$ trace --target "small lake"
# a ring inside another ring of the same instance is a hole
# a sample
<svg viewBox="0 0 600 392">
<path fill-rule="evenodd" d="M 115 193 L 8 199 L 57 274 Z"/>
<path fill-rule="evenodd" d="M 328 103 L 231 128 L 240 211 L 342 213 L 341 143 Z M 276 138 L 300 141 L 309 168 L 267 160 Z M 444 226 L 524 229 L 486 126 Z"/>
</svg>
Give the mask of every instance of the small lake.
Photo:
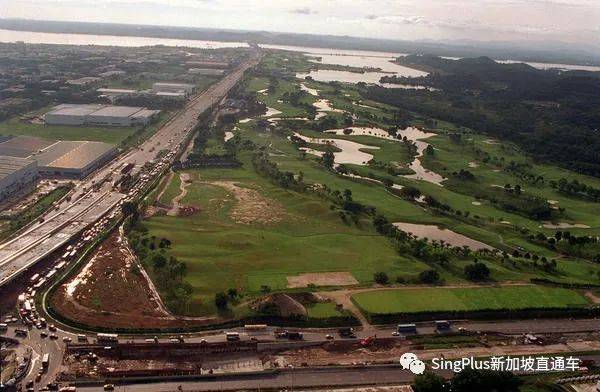
<svg viewBox="0 0 600 392">
<path fill-rule="evenodd" d="M 453 246 L 460 246 L 458 247 L 467 246 L 473 250 L 478 250 L 485 249 L 492 250 L 494 248 L 486 244 L 450 230 L 440 228 L 434 225 L 415 224 L 402 222 L 396 222 L 392 225 L 403 231 L 410 233 L 419 238 L 426 238 L 430 240 L 443 241 Z"/>
<path fill-rule="evenodd" d="M 309 143 L 326 145 L 330 145 L 338 148 L 343 151 L 338 152 L 334 152 L 334 164 L 349 164 L 364 165 L 372 159 L 373 155 L 359 150 L 364 149 L 371 149 L 376 150 L 380 147 L 366 145 L 348 140 L 338 139 L 313 138 L 296 133 L 294 135 Z M 313 155 L 322 156 L 324 152 L 307 148 L 300 148 L 304 151 Z"/>
<path fill-rule="evenodd" d="M 398 131 L 400 138 L 404 137 L 414 142 L 417 148 L 417 155 L 414 160 L 410 163 L 409 167 L 416 173 L 408 175 L 402 175 L 402 177 L 426 181 L 441 186 L 441 182 L 445 180 L 444 177 L 423 167 L 421 161 L 424 151 L 429 144 L 421 140 L 437 135 L 434 133 L 426 132 L 414 127 L 408 127 L 407 129 Z M 370 136 L 400 142 L 400 140 L 389 135 L 387 131 L 380 128 L 364 127 L 348 127 L 353 130 L 349 136 L 355 135 Z M 328 133 L 333 133 L 337 135 L 344 135 L 344 129 L 336 129 L 325 131 Z"/>
</svg>

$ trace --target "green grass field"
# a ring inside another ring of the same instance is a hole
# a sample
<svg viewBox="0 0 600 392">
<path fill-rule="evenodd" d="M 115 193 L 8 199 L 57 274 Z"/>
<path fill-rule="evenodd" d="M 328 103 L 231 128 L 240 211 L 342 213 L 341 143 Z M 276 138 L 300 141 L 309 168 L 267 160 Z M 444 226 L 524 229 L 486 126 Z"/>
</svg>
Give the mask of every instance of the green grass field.
<svg viewBox="0 0 600 392">
<path fill-rule="evenodd" d="M 198 208 L 200 212 L 190 217 L 157 216 L 143 222 L 149 229 L 149 234 L 172 240 L 172 254 L 187 264 L 188 271 L 187 280 L 192 284 L 196 298 L 213 310 L 210 302 L 214 293 L 234 287 L 248 293 L 258 293 L 264 284 L 275 290 L 287 289 L 287 276 L 308 272 L 348 271 L 361 283 L 372 283 L 373 274 L 381 269 L 398 275 L 413 276 L 428 268 L 425 264 L 396 254 L 388 240 L 373 231 L 370 224 L 364 223 L 362 228 L 344 224 L 325 202 L 313 196 L 282 190 L 255 174 L 246 158 L 243 169 L 212 169 L 189 171 L 194 179 L 183 202 Z M 262 199 L 271 204 L 277 204 L 277 209 L 272 211 L 247 210 L 249 214 L 275 214 L 280 217 L 280 221 L 271 223 L 238 223 L 232 217 L 232 210 L 241 204 L 230 191 L 219 185 L 210 184 L 215 181 L 231 181 L 239 186 L 256 190 Z M 167 190 L 175 186 L 169 183 Z"/>
<path fill-rule="evenodd" d="M 193 180 L 182 203 L 196 208 L 196 213 L 189 217 L 155 216 L 142 222 L 149 230 L 147 235 L 171 240 L 173 248 L 169 252 L 187 265 L 187 280 L 193 287 L 193 315 L 215 314 L 214 293 L 232 288 L 251 298 L 261 295 L 262 289 L 267 285 L 272 291 L 289 290 L 288 277 L 310 272 L 349 272 L 363 287 L 372 285 L 374 272 L 386 272 L 392 282 L 399 277 L 412 282 L 423 270 L 435 268 L 447 284 L 466 284 L 463 268 L 473 260 L 452 256 L 448 265 L 427 264 L 407 254 L 398 254 L 388 239 L 375 232 L 368 217 L 360 220 L 358 225 L 344 223 L 326 201 L 310 193 L 291 192 L 273 184 L 255 172 L 250 161 L 251 152 L 243 151 L 237 155 L 243 166 L 236 169 L 201 169 L 188 171 Z M 438 122 L 439 135 L 427 140 L 435 147 L 435 155 L 424 158 L 424 166 L 449 178 L 454 170 L 469 169 L 476 177 L 474 184 L 460 183 L 453 179 L 442 186 L 392 175 L 382 168 L 352 165 L 362 176 L 392 179 L 395 184 L 415 187 L 462 214 L 443 214 L 423 204 L 404 199 L 382 185 L 342 176 L 324 168 L 315 156 L 301 154 L 287 138 L 291 131 L 283 124 L 274 125 L 275 131 L 260 129 L 254 121 L 237 124 L 235 133 L 244 141 L 250 140 L 259 148 L 263 148 L 280 170 L 303 175 L 305 183 L 326 185 L 333 190 L 351 190 L 354 200 L 373 207 L 391 221 L 439 225 L 508 252 L 520 248 L 550 259 L 556 258 L 556 269 L 551 272 L 525 259 L 502 260 L 498 257 L 477 255 L 491 269 L 491 279 L 497 282 L 510 281 L 529 282 L 531 278 L 542 278 L 568 283 L 600 283 L 599 265 L 586 260 L 559 256 L 556 252 L 527 240 L 527 234 L 545 230 L 540 227 L 542 223 L 515 213 L 509 213 L 487 201 L 474 199 L 473 190 L 477 187 L 490 187 L 494 184 L 520 183 L 516 175 L 496 169 L 476 156 L 472 147 L 452 143 L 443 131 L 464 131 L 453 124 Z M 575 291 L 535 286 L 510 286 L 455 289 L 444 288 L 401 289 L 356 294 L 354 300 L 368 312 L 413 312 L 425 310 L 461 310 L 585 305 L 588 301 Z M 355 103 L 361 98 L 356 87 L 304 81 L 309 87 L 318 89 L 322 98 L 330 99 L 334 107 L 354 113 L 356 126 L 389 127 L 393 108 L 373 102 L 363 102 L 373 108 L 362 108 Z M 528 194 L 559 201 L 570 220 L 590 225 L 591 229 L 580 229 L 578 233 L 598 233 L 600 229 L 599 212 L 594 204 L 559 194 L 547 185 L 530 186 L 522 184 Z M 474 145 L 488 153 L 531 164 L 532 169 L 550 179 L 570 176 L 568 171 L 533 163 L 526 155 L 509 145 L 485 143 L 487 136 L 468 134 Z M 380 150 L 368 150 L 381 162 L 397 162 L 406 166 L 413 158 L 401 143 L 368 136 L 327 134 L 328 138 L 338 137 L 380 147 Z M 257 93 L 258 99 L 283 112 L 276 117 L 306 116 L 306 109 L 279 102 L 286 92 L 298 91 L 300 82 L 280 78 L 278 88 L 271 94 Z M 287 62 L 279 56 L 268 56 L 265 61 L 268 67 L 298 68 L 306 65 L 293 54 Z M 309 316 L 319 318 L 337 315 L 334 304 L 324 303 L 308 307 Z M 179 193 L 180 179 L 175 175 L 165 186 L 160 202 L 166 205 Z M 247 90 L 255 92 L 268 88 L 269 81 L 265 76 L 249 79 Z M 216 153 L 224 149 L 221 137 L 212 137 L 207 143 L 207 152 Z M 325 137 L 301 122 L 292 129 L 314 137 Z M 600 186 L 598 180 L 577 176 L 581 180 Z M 415 114 L 413 124 L 422 125 L 424 119 Z M 317 97 L 303 96 L 304 103 L 312 103 Z M 334 118 L 342 119 L 341 113 L 333 113 Z M 240 215 L 250 219 L 245 222 L 239 220 Z"/>
<path fill-rule="evenodd" d="M 388 290 L 380 290 L 358 293 L 352 296 L 352 300 L 366 313 L 378 313 L 383 314 L 409 312 L 437 311 L 495 309 L 513 309 L 582 306 L 589 304 L 586 298 L 575 291 L 566 289 L 540 286 L 506 286 L 497 288 L 487 287 L 451 288 L 424 288 Z"/>
</svg>

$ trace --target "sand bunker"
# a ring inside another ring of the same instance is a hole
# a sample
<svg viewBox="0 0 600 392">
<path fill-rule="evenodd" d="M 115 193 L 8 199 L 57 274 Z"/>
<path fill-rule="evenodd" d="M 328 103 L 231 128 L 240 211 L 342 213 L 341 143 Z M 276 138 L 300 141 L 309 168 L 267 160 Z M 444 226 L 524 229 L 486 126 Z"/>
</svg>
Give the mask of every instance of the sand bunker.
<svg viewBox="0 0 600 392">
<path fill-rule="evenodd" d="M 590 226 L 583 224 L 578 223 L 572 224 L 563 222 L 555 223 L 548 222 L 544 222 L 543 226 L 542 227 L 550 229 L 557 229 L 578 228 L 586 229 L 590 228 Z"/>
<path fill-rule="evenodd" d="M 286 278 L 288 282 L 287 288 L 293 288 L 306 287 L 310 284 L 318 286 L 345 286 L 358 284 L 358 281 L 354 278 L 350 272 L 329 272 L 325 273 L 307 273 L 294 276 L 287 276 Z"/>
</svg>

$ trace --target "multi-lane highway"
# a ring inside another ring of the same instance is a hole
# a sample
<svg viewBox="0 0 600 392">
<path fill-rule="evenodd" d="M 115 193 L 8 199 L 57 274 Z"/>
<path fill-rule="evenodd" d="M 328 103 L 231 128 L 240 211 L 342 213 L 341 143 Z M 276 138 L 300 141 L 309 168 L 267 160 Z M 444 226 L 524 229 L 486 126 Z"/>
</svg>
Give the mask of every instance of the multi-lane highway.
<svg viewBox="0 0 600 392">
<path fill-rule="evenodd" d="M 256 65 L 261 55 L 255 51 L 250 59 L 239 66 L 218 82 L 194 98 L 167 123 L 139 147 L 118 158 L 77 185 L 69 201 L 65 200 L 54 210 L 46 213 L 41 219 L 34 222 L 17 236 L 0 245 L 0 287 L 6 284 L 35 263 L 62 246 L 86 227 L 93 223 L 116 206 L 127 196 L 114 189 L 110 181 L 102 182 L 125 165 L 131 163 L 135 164 L 134 172 L 139 171 L 143 165 L 156 159 L 161 150 L 176 151 L 185 147 L 184 145 L 197 122 L 198 115 L 220 101 L 241 78 L 247 69 Z"/>
</svg>

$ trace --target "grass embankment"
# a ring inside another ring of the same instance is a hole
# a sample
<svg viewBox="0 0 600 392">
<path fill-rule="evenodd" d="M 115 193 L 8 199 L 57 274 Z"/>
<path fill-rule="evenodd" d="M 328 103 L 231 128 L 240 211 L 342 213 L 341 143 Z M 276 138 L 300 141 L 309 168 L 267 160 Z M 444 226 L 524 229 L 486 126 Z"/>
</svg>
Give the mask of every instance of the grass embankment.
<svg viewBox="0 0 600 392">
<path fill-rule="evenodd" d="M 392 290 L 378 290 L 359 293 L 352 296 L 353 301 L 366 313 L 388 314 L 393 313 L 407 313 L 431 311 L 471 311 L 485 309 L 521 309 L 553 307 L 566 308 L 574 306 L 584 306 L 589 303 L 587 299 L 576 291 L 560 288 L 537 286 L 524 286 L 486 287 L 452 288 L 412 288 Z"/>
</svg>

